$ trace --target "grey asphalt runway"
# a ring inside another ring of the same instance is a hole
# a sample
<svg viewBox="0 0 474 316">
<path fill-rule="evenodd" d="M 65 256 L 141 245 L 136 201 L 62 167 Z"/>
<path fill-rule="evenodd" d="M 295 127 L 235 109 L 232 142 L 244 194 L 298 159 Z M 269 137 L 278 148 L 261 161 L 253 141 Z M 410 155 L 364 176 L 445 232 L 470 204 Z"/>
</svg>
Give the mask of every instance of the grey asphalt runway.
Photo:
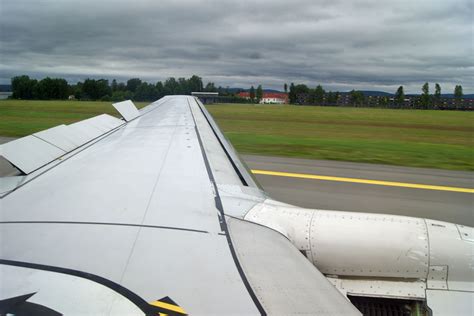
<svg viewBox="0 0 474 316">
<path fill-rule="evenodd" d="M 13 176 L 18 174 L 17 170 L 12 167 L 9 162 L 2 157 L 0 155 L 0 177 L 3 176 Z M 0 137 L 0 144 L 8 142 L 13 140 L 16 138 L 6 137 Z"/>
<path fill-rule="evenodd" d="M 465 225 L 474 226 L 474 193 L 468 193 L 410 188 L 346 182 L 295 178 L 267 175 L 255 175 L 257 179 L 270 196 L 278 200 L 303 207 L 320 209 L 391 214 L 421 217 L 452 222 Z M 451 187 L 474 188 L 474 172 L 454 171 L 356 163 L 259 156 L 242 155 L 243 159 L 251 169 L 278 171 L 289 173 L 308 174 L 338 177 L 390 181 Z"/>
<path fill-rule="evenodd" d="M 16 138 L 8 137 L 1 137 L 0 135 L 0 144 L 8 142 L 15 139 Z"/>
</svg>

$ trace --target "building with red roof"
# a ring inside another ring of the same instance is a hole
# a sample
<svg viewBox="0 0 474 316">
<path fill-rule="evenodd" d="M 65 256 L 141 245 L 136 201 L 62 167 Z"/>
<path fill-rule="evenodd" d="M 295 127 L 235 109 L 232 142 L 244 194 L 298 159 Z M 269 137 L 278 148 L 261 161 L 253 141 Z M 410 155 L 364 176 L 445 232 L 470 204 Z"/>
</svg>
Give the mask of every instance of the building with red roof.
<svg viewBox="0 0 474 316">
<path fill-rule="evenodd" d="M 288 102 L 288 95 L 287 93 L 277 92 L 264 92 L 263 95 L 262 99 L 260 100 L 260 104 L 287 104 Z M 238 96 L 246 99 L 250 99 L 250 93 L 248 92 L 239 92 Z"/>
</svg>

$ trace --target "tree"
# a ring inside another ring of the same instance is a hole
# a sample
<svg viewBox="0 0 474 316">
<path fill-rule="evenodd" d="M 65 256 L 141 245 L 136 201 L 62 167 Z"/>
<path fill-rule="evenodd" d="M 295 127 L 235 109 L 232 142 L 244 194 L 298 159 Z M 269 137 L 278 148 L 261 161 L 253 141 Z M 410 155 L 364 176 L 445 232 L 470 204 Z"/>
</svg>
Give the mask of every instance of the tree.
<svg viewBox="0 0 474 316">
<path fill-rule="evenodd" d="M 183 95 L 184 94 L 188 94 L 189 89 L 188 82 L 186 79 L 181 77 L 182 78 L 178 78 L 178 85 L 176 93 L 177 94 Z"/>
<path fill-rule="evenodd" d="M 360 91 L 358 91 L 352 90 L 349 94 L 351 104 L 355 106 L 359 106 L 364 104 L 365 98 L 364 94 Z"/>
<path fill-rule="evenodd" d="M 129 79 L 126 84 L 126 89 L 131 92 L 135 92 L 138 87 L 142 82 L 141 79 L 137 78 L 131 78 L 133 79 Z"/>
<path fill-rule="evenodd" d="M 254 102 L 254 100 L 256 96 L 254 85 L 253 87 L 252 85 L 249 91 L 249 95 L 251 102 Z"/>
<path fill-rule="evenodd" d="M 106 96 L 110 96 L 112 94 L 110 88 L 108 84 L 108 80 L 104 79 L 95 80 L 93 79 L 86 79 L 83 84 L 82 89 L 83 93 L 83 97 L 93 100 L 99 100 Z"/>
<path fill-rule="evenodd" d="M 81 99 L 83 94 L 83 84 L 82 82 L 78 82 L 76 85 L 72 85 L 71 88 L 73 96 L 74 94 L 75 99 Z"/>
<path fill-rule="evenodd" d="M 12 91 L 12 98 L 17 99 L 32 99 L 33 97 L 33 90 L 37 83 L 37 81 L 33 79 L 30 79 L 29 76 L 24 75 L 22 76 L 18 76 L 14 77 L 11 79 Z"/>
<path fill-rule="evenodd" d="M 158 99 L 164 96 L 164 87 L 162 82 L 160 81 L 156 83 L 155 87 L 157 95 L 157 99 Z"/>
<path fill-rule="evenodd" d="M 123 91 L 124 93 L 127 89 L 125 83 L 121 82 L 119 84 L 118 82 L 117 89 L 119 91 Z"/>
<path fill-rule="evenodd" d="M 309 94 L 310 90 L 305 84 L 301 84 L 295 85 L 292 83 L 290 86 L 289 97 L 289 101 L 291 104 L 295 104 L 299 102 L 299 98 L 300 96 L 302 100 L 303 99 Z"/>
<path fill-rule="evenodd" d="M 33 93 L 33 97 L 36 99 L 41 99 L 45 100 L 52 99 L 65 99 L 68 97 L 69 87 L 67 82 L 65 79 L 57 78 L 52 78 L 46 77 L 37 83 L 34 88 Z"/>
<path fill-rule="evenodd" d="M 463 89 L 461 85 L 456 85 L 454 89 L 454 95 L 455 99 L 459 100 L 460 99 L 463 97 Z"/>
<path fill-rule="evenodd" d="M 117 91 L 118 87 L 118 85 L 116 79 L 113 79 L 111 84 L 111 88 L 112 92 L 113 92 Z"/>
<path fill-rule="evenodd" d="M 429 95 L 429 84 L 430 83 L 426 82 L 425 83 L 422 87 L 423 96 L 424 95 Z"/>
<path fill-rule="evenodd" d="M 263 90 L 261 85 L 259 85 L 256 90 L 256 95 L 257 103 L 260 103 L 261 99 L 262 101 L 263 95 Z"/>
<path fill-rule="evenodd" d="M 397 90 L 395 94 L 395 96 L 394 101 L 396 105 L 401 106 L 404 104 L 405 95 L 404 94 L 404 90 L 403 86 L 400 86 Z"/>
<path fill-rule="evenodd" d="M 287 93 L 288 91 L 288 86 L 286 82 L 284 85 L 284 92 Z"/>
<path fill-rule="evenodd" d="M 171 77 L 167 79 L 164 84 L 164 95 L 175 95 L 179 93 L 179 84 L 176 80 L 175 78 Z"/>
<path fill-rule="evenodd" d="M 436 83 L 435 85 L 435 89 L 434 98 L 436 106 L 438 106 L 440 102 L 441 98 L 441 88 L 439 84 L 440 83 Z"/>
<path fill-rule="evenodd" d="M 203 91 L 203 85 L 202 78 L 196 75 L 194 75 L 188 79 L 188 86 L 190 90 L 189 92 L 199 92 Z"/>
<path fill-rule="evenodd" d="M 439 100 L 441 97 L 441 88 L 438 82 L 437 84 L 436 82 L 435 87 L 435 92 L 434 94 L 435 98 Z"/>
<path fill-rule="evenodd" d="M 289 97 L 289 103 L 291 104 L 295 104 L 296 102 L 296 94 L 295 87 L 294 83 L 291 83 L 290 85 L 288 97 Z"/>
<path fill-rule="evenodd" d="M 205 86 L 204 91 L 209 92 L 217 92 L 217 90 L 214 83 L 213 82 L 209 82 L 206 84 L 206 88 Z"/>
<path fill-rule="evenodd" d="M 454 89 L 454 96 L 456 105 L 460 105 L 461 102 L 463 97 L 463 90 L 461 85 L 456 85 Z"/>
<path fill-rule="evenodd" d="M 117 91 L 113 92 L 111 98 L 110 96 L 110 100 L 115 102 L 127 100 L 133 98 L 132 94 L 128 91 L 116 90 Z"/>
<path fill-rule="evenodd" d="M 323 86 L 319 85 L 315 88 L 314 93 L 314 102 L 319 105 L 322 105 L 324 101 L 325 91 L 322 87 Z"/>
<path fill-rule="evenodd" d="M 146 82 L 142 82 L 136 89 L 133 99 L 137 101 L 148 101 L 155 100 L 158 98 L 158 94 L 154 84 L 149 84 Z"/>
<path fill-rule="evenodd" d="M 430 104 L 429 86 L 428 82 L 426 82 L 422 87 L 421 104 L 423 109 L 424 108 L 429 108 Z"/>
<path fill-rule="evenodd" d="M 327 98 L 326 103 L 329 105 L 337 105 L 337 104 L 339 97 L 339 92 L 330 92 L 327 94 Z"/>
</svg>

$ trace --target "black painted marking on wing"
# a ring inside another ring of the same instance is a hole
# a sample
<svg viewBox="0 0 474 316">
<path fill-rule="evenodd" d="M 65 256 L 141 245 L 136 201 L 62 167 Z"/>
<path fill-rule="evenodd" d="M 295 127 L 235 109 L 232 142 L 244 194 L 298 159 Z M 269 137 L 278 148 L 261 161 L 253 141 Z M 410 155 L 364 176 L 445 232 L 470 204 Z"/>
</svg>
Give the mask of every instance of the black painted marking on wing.
<svg viewBox="0 0 474 316">
<path fill-rule="evenodd" d="M 6 315 L 25 316 L 29 315 L 42 316 L 61 316 L 62 314 L 50 308 L 40 304 L 29 302 L 27 300 L 37 293 L 35 292 L 10 298 L 2 300 L 0 300 L 0 315 Z"/>
<path fill-rule="evenodd" d="M 164 226 L 151 225 L 137 224 L 120 223 L 102 222 L 94 222 L 72 221 L 0 221 L 0 224 L 76 224 L 95 225 L 118 226 L 138 227 L 149 228 L 164 229 L 171 230 L 175 230 L 192 232 L 199 233 L 210 233 L 207 231 L 180 227 Z"/>
</svg>

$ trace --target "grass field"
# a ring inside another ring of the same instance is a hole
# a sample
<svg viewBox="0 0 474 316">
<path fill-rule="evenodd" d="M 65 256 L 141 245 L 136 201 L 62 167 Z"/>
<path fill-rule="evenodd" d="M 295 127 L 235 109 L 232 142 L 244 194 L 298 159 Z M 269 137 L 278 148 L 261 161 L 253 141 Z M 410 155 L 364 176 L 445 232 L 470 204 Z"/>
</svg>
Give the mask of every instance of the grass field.
<svg viewBox="0 0 474 316">
<path fill-rule="evenodd" d="M 238 151 L 244 153 L 374 163 L 459 170 L 474 170 L 474 149 L 473 145 L 474 125 L 474 113 L 468 112 L 376 109 L 360 108 L 314 107 L 227 104 L 207 106 L 209 110 Z M 45 101 L 1 100 L 0 105 L 0 136 L 23 136 L 61 124 L 67 124 L 103 113 L 118 115 L 109 102 Z M 148 103 L 138 103 L 139 108 Z"/>
<path fill-rule="evenodd" d="M 474 149 L 473 145 L 474 121 L 474 112 L 408 110 L 326 107 L 250 105 L 210 105 L 208 109 L 239 152 L 295 157 L 348 161 L 458 170 L 474 170 Z"/>
<path fill-rule="evenodd" d="M 110 114 L 119 117 L 118 112 L 112 107 L 111 102 L 62 101 L 11 100 L 0 100 L 0 136 L 18 137 L 27 135 L 61 124 L 68 124 L 104 113 Z M 138 102 L 136 106 L 142 107 L 149 103 L 142 103 Z"/>
</svg>

